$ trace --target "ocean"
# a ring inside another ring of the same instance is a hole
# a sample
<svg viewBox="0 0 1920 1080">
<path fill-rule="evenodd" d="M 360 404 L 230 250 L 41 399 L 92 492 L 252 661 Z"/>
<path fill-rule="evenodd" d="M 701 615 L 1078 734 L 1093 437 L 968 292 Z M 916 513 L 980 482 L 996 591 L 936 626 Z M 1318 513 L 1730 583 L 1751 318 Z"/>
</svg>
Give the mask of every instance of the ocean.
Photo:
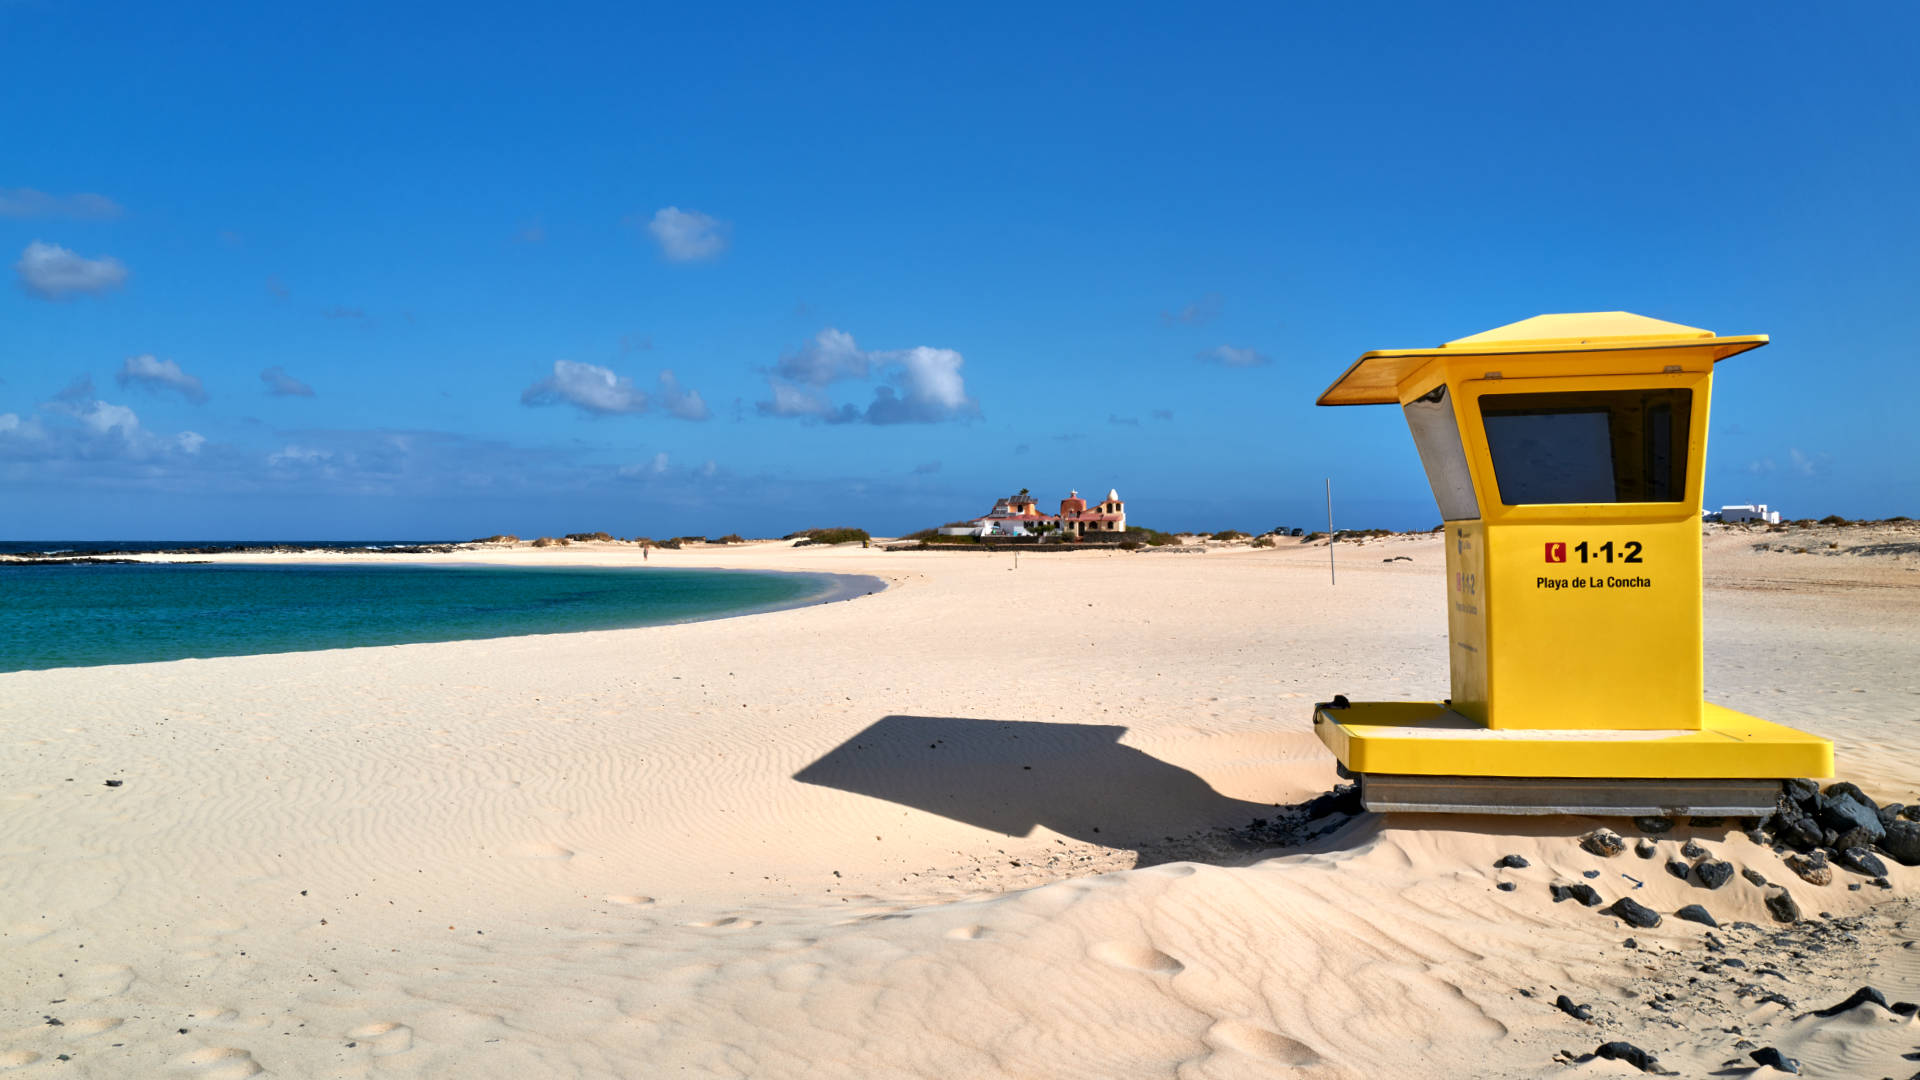
<svg viewBox="0 0 1920 1080">
<path fill-rule="evenodd" d="M 0 672 L 634 627 L 738 615 L 857 595 L 883 587 L 877 579 L 830 575 L 699 569 L 369 565 L 134 563 L 0 566 Z"/>
</svg>

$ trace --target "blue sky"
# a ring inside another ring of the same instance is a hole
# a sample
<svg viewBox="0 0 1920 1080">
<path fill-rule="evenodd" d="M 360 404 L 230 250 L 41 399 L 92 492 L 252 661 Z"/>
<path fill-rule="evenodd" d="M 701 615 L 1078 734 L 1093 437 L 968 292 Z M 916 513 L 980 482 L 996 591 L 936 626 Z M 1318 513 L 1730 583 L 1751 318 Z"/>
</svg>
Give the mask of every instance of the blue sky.
<svg viewBox="0 0 1920 1080">
<path fill-rule="evenodd" d="M 1707 501 L 1769 500 L 1792 516 L 1920 514 L 1915 343 L 1920 334 L 1920 88 L 1907 53 L 1920 21 L 1911 5 L 1497 5 L 919 7 L 909 11 L 760 7 L 92 4 L 5 0 L 0 9 L 0 531 L 7 538 L 462 537 L 496 532 L 769 533 L 844 523 L 892 533 L 982 512 L 999 493 L 1121 490 L 1135 522 L 1169 528 L 1254 529 L 1319 520 L 1322 477 L 1333 476 L 1343 526 L 1427 527 L 1439 519 L 1397 409 L 1315 409 L 1313 397 L 1362 350 L 1430 345 L 1540 312 L 1623 309 L 1730 333 L 1769 332 L 1775 344 L 1724 365 L 1717 380 Z"/>
</svg>

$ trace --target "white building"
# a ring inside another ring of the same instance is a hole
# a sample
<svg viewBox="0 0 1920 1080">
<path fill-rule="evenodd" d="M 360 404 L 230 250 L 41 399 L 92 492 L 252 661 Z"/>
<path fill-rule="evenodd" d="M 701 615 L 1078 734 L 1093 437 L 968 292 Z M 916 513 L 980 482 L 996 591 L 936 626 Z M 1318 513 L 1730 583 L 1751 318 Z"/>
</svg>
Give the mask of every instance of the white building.
<svg viewBox="0 0 1920 1080">
<path fill-rule="evenodd" d="M 1782 514 L 1778 511 L 1771 511 L 1767 504 L 1743 504 L 1723 506 L 1717 511 L 1705 512 L 1706 520 L 1728 523 L 1752 522 L 1756 521 L 1771 524 L 1780 524 Z"/>
</svg>

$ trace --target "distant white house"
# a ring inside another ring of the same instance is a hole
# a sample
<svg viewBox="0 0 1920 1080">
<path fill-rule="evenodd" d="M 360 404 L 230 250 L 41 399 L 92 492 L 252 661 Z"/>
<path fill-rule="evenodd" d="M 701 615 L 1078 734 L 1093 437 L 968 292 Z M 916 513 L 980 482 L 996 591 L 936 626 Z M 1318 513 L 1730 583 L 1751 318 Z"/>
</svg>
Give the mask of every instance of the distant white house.
<svg viewBox="0 0 1920 1080">
<path fill-rule="evenodd" d="M 944 535 L 972 535 L 982 537 L 1022 537 L 1051 532 L 1077 536 L 1101 532 L 1122 533 L 1126 531 L 1125 504 L 1113 489 L 1104 500 L 1091 506 L 1073 490 L 1062 502 L 1058 514 L 1046 514 L 1040 510 L 1036 499 L 1023 489 L 1021 493 L 997 500 L 989 513 L 965 525 L 943 527 L 938 531 Z"/>
<path fill-rule="evenodd" d="M 1703 513 L 1704 520 L 1731 523 L 1752 522 L 1756 521 L 1771 524 L 1779 524 L 1781 520 L 1781 512 L 1770 510 L 1767 504 L 1744 504 L 1723 506 L 1717 511 L 1707 511 Z"/>
</svg>

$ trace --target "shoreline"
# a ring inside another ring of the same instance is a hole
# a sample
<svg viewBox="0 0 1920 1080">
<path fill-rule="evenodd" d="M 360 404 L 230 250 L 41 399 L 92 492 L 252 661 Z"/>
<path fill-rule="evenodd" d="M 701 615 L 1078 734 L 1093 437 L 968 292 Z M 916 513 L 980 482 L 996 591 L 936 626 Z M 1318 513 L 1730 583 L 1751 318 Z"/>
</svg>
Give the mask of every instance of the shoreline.
<svg viewBox="0 0 1920 1080">
<path fill-rule="evenodd" d="M 383 640 L 240 652 L 191 653 L 187 655 L 22 668 L 0 668 L 0 673 L 119 667 L 257 656 L 275 656 L 312 652 L 560 636 L 581 633 L 608 633 L 750 617 L 851 600 L 885 591 L 889 582 L 875 575 L 814 571 L 689 566 L 651 567 L 637 564 L 613 566 L 583 565 L 513 566 L 494 562 L 439 558 L 427 561 L 380 559 L 380 568 L 491 571 L 505 570 L 550 571 L 589 570 L 628 573 L 740 573 L 763 577 L 801 580 L 815 589 L 784 600 L 728 608 L 714 612 L 609 625 L 580 626 L 554 629 L 514 629 L 510 622 L 503 622 L 496 632 L 447 637 L 424 637 L 412 640 Z M 91 560 L 59 560 L 58 566 L 82 562 L 106 565 L 138 565 L 242 568 L 265 566 L 286 567 L 342 568 L 342 563 L 301 558 L 315 553 L 311 549 L 299 553 L 261 552 L 266 558 L 214 557 L 187 561 L 171 558 L 171 553 L 151 552 L 144 557 Z M 26 566 L 49 565 L 44 561 L 18 560 Z M 420 552 L 392 552 L 397 556 L 413 556 Z"/>
</svg>

